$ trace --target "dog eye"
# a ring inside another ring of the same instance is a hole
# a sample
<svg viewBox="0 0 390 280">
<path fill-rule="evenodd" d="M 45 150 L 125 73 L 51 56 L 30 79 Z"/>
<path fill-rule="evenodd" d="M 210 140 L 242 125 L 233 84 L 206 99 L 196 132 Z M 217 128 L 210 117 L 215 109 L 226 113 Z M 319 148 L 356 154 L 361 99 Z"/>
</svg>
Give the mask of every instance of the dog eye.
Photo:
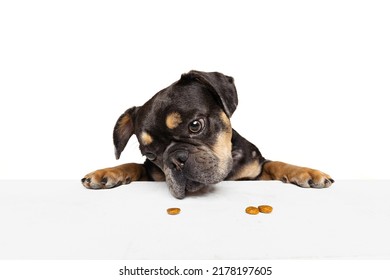
<svg viewBox="0 0 390 280">
<path fill-rule="evenodd" d="M 204 125 L 204 121 L 203 119 L 200 119 L 192 121 L 189 125 L 189 131 L 192 133 L 198 133 L 203 129 Z"/>
<path fill-rule="evenodd" d="M 154 161 L 157 157 L 155 154 L 148 152 L 146 153 L 145 154 L 146 158 L 150 160 L 150 161 Z"/>
</svg>

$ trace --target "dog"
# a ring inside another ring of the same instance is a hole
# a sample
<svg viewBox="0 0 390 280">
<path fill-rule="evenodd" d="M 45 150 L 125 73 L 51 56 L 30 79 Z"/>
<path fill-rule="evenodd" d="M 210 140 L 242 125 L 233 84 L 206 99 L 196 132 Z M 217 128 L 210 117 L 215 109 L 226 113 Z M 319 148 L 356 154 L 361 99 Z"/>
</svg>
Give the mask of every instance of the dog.
<svg viewBox="0 0 390 280">
<path fill-rule="evenodd" d="M 123 184 L 128 184 L 133 181 L 166 181 L 171 193 L 175 198 L 182 199 L 190 192 L 195 192 L 211 184 L 215 184 L 225 180 L 276 180 L 297 185 L 304 188 L 327 188 L 335 182 L 330 176 L 318 170 L 265 159 L 257 147 L 248 141 L 232 128 L 230 119 L 238 104 L 237 93 L 233 78 L 218 72 L 203 72 L 194 70 L 181 75 L 180 79 L 157 93 L 142 106 L 134 107 L 127 110 L 120 116 L 115 125 L 113 135 L 116 156 L 118 160 L 130 137 L 135 134 L 140 145 L 140 152 L 147 158 L 143 164 L 129 163 L 110 168 L 101 169 L 87 174 L 81 181 L 86 188 L 95 189 L 113 188 Z"/>
</svg>

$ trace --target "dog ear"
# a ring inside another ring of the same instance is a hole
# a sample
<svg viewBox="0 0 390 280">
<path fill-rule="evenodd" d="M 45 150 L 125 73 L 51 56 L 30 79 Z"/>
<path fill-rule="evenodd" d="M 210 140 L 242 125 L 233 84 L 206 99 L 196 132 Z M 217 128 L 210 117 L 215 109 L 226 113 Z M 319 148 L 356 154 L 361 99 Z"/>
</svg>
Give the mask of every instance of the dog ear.
<svg viewBox="0 0 390 280">
<path fill-rule="evenodd" d="M 135 116 L 137 112 L 139 107 L 132 107 L 124 112 L 119 118 L 116 123 L 114 129 L 113 134 L 113 138 L 115 149 L 115 153 L 116 159 L 119 159 L 122 152 L 126 146 L 128 141 L 130 138 L 134 133 L 134 124 Z"/>
<path fill-rule="evenodd" d="M 234 83 L 234 79 L 221 73 L 217 72 L 204 72 L 192 70 L 188 73 L 181 76 L 182 79 L 194 79 L 199 81 L 210 88 L 211 90 L 215 92 L 221 103 L 222 107 L 230 119 L 235 110 L 238 104 L 238 98 L 236 89 Z"/>
</svg>

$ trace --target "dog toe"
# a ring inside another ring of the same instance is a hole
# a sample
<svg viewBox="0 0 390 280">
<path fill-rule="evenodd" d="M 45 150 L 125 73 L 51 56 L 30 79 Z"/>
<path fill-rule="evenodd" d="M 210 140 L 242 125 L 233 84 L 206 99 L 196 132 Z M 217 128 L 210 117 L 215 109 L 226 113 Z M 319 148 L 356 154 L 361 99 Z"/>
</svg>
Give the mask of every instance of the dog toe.
<svg viewBox="0 0 390 280">
<path fill-rule="evenodd" d="M 91 189 L 104 189 L 113 188 L 122 185 L 124 181 L 127 184 L 131 182 L 131 178 L 122 178 L 125 176 L 121 170 L 111 168 L 105 169 L 97 170 L 93 172 L 86 175 L 81 181 L 84 187 Z"/>
<path fill-rule="evenodd" d="M 326 188 L 331 186 L 334 181 L 330 176 L 320 171 L 316 170 L 310 170 L 309 172 L 309 176 L 313 179 L 309 179 L 309 184 L 311 188 Z"/>
<path fill-rule="evenodd" d="M 85 177 L 81 179 L 82 185 L 87 188 L 91 188 L 91 178 L 86 175 Z"/>
<path fill-rule="evenodd" d="M 312 169 L 306 168 L 300 168 L 289 181 L 289 182 L 304 188 L 326 188 L 330 186 L 334 183 L 334 180 L 328 175 L 320 171 Z"/>
</svg>

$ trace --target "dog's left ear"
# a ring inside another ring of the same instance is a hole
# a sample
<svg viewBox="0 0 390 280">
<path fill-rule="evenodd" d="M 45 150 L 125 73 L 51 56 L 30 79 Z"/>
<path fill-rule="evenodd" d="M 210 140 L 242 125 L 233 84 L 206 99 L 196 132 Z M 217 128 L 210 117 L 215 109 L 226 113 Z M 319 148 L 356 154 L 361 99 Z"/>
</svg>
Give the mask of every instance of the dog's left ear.
<svg viewBox="0 0 390 280">
<path fill-rule="evenodd" d="M 134 133 L 134 121 L 139 108 L 140 107 L 132 107 L 124 112 L 118 119 L 115 125 L 113 133 L 113 137 L 115 149 L 115 153 L 116 159 L 119 159 L 122 152 L 126 146 L 128 141 L 130 138 Z"/>
<path fill-rule="evenodd" d="M 221 103 L 222 107 L 230 119 L 235 110 L 238 104 L 238 100 L 237 93 L 234 83 L 234 79 L 221 73 L 217 72 L 204 72 L 192 70 L 186 74 L 182 74 L 181 79 L 185 80 L 186 79 L 194 79 L 201 82 L 215 92 Z"/>
</svg>

